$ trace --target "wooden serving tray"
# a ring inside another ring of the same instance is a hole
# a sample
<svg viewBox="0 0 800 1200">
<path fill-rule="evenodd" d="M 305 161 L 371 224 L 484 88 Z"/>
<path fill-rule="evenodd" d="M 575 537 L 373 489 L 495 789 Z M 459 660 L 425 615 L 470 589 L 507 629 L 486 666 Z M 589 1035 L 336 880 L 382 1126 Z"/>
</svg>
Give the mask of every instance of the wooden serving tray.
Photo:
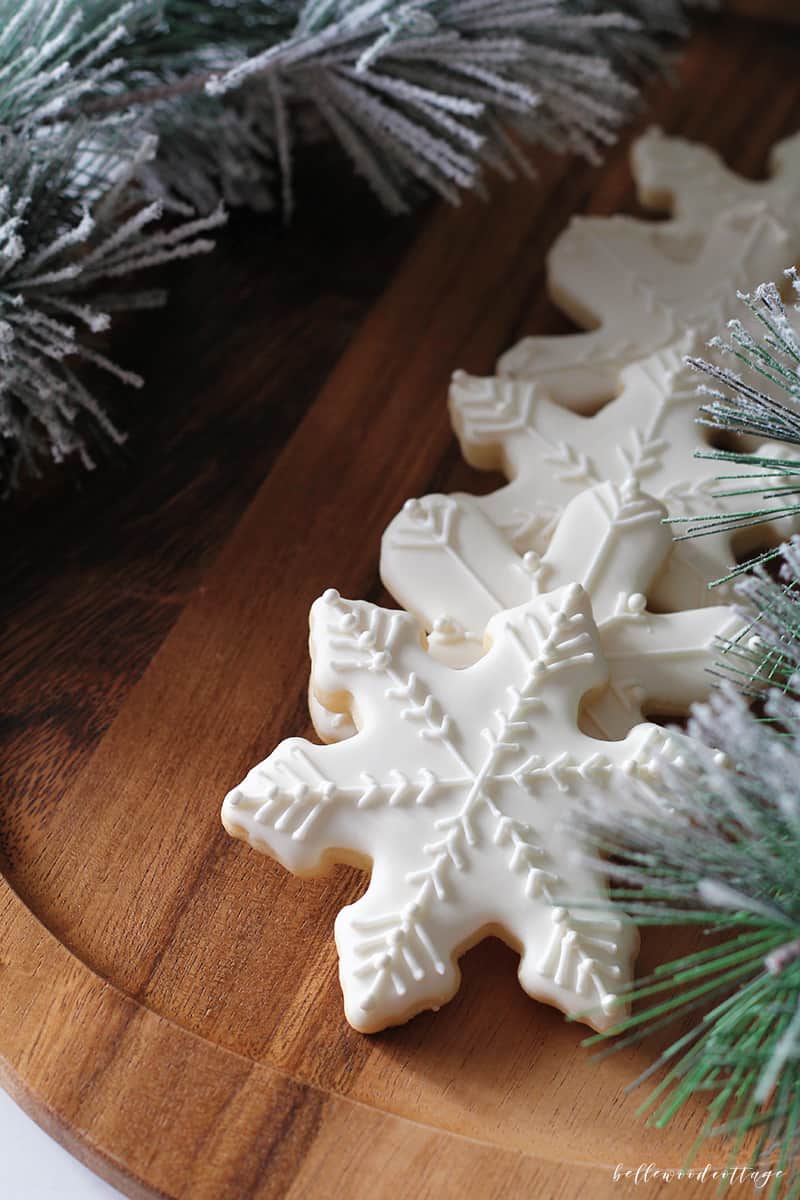
<svg viewBox="0 0 800 1200">
<path fill-rule="evenodd" d="M 759 19 L 764 19 L 790 23 L 800 22 L 800 6 L 796 0 L 726 0 L 726 6 L 735 12 Z"/>
<path fill-rule="evenodd" d="M 378 600 L 377 561 L 381 530 L 408 494 L 493 483 L 461 465 L 445 412 L 447 381 L 454 366 L 482 373 L 521 332 L 562 329 L 543 295 L 544 252 L 573 212 L 635 211 L 625 143 L 601 170 L 544 158 L 539 183 L 493 184 L 491 203 L 468 200 L 459 211 L 433 210 L 393 279 L 290 436 L 275 446 L 296 419 L 285 396 L 329 359 L 370 297 L 369 244 L 332 289 L 268 329 L 262 313 L 295 304 L 299 262 L 277 252 L 280 289 L 269 295 L 271 262 L 233 232 L 220 257 L 178 279 L 179 297 L 198 324 L 167 314 L 174 341 L 151 366 L 156 385 L 172 389 L 185 443 L 140 436 L 124 502 L 109 497 L 123 485 L 108 472 L 80 498 L 35 503 L 10 519 L 1 537 L 15 568 L 5 603 L 10 635 L 3 670 L 6 722 L 0 901 L 0 1057 L 3 1082 L 40 1123 L 130 1196 L 215 1200 L 473 1196 L 601 1199 L 640 1193 L 612 1176 L 615 1164 L 680 1166 L 700 1126 L 699 1112 L 687 1111 L 665 1132 L 644 1127 L 623 1088 L 649 1060 L 650 1051 L 626 1051 L 598 1065 L 580 1045 L 583 1030 L 521 993 L 513 952 L 492 940 L 464 957 L 462 990 L 446 1008 L 376 1037 L 362 1037 L 344 1023 L 332 932 L 335 913 L 363 889 L 364 877 L 342 867 L 326 879 L 303 883 L 223 834 L 218 811 L 225 790 L 287 733 L 307 733 L 307 608 L 326 586 Z M 679 64 L 680 87 L 656 86 L 648 119 L 717 146 L 746 174 L 761 170 L 771 141 L 798 127 L 797 39 L 730 19 L 703 24 Z M 232 533 L 224 527 L 244 505 L 254 462 L 267 474 Z M 368 227 L 395 241 L 382 262 L 415 230 L 366 219 Z M 645 963 L 665 954 L 663 936 L 646 943 Z M 683 1183 L 680 1195 L 711 1195 L 710 1185 Z M 676 1185 L 649 1183 L 647 1195 L 671 1195 Z M 211 429 L 201 457 L 198 426 Z"/>
</svg>

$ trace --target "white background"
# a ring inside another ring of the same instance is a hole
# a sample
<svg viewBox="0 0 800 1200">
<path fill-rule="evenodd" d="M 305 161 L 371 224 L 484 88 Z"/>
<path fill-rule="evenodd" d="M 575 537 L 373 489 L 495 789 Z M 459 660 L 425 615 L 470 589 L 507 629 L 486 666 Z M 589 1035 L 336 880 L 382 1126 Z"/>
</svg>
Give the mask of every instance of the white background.
<svg viewBox="0 0 800 1200">
<path fill-rule="evenodd" d="M 0 1088 L 0 1197 L 4 1200 L 122 1200 L 121 1193 L 97 1177 L 46 1134 Z"/>
</svg>

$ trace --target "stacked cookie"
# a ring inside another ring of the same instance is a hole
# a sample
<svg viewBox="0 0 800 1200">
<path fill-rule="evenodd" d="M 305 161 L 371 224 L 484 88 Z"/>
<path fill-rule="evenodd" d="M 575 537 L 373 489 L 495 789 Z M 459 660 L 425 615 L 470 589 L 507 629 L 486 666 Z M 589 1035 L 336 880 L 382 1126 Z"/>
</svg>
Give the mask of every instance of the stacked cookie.
<svg viewBox="0 0 800 1200">
<path fill-rule="evenodd" d="M 695 418 L 698 398 L 682 360 L 722 326 L 737 293 L 781 272 L 800 250 L 800 137 L 775 147 L 772 179 L 754 184 L 732 175 L 711 151 L 651 130 L 634 146 L 633 165 L 643 202 L 674 210 L 671 220 L 657 223 L 621 217 L 574 219 L 557 241 L 547 267 L 555 301 L 590 332 L 555 338 L 526 338 L 502 357 L 493 378 L 454 375 L 450 398 L 454 427 L 468 462 L 505 471 L 510 483 L 488 496 L 434 495 L 408 501 L 383 534 L 381 578 L 404 610 L 389 610 L 328 591 L 311 608 L 310 710 L 323 746 L 295 738 L 284 742 L 224 799 L 225 828 L 300 874 L 318 874 L 332 861 L 355 863 L 373 871 L 366 894 L 339 913 L 335 929 L 347 1020 L 360 1031 L 374 1031 L 446 1002 L 458 987 L 458 956 L 482 937 L 496 933 L 520 952 L 519 982 L 527 992 L 601 1029 L 619 1017 L 637 946 L 636 929 L 604 900 L 604 880 L 575 853 L 575 825 L 588 792 L 618 793 L 628 776 L 657 781 L 661 759 L 680 755 L 681 738 L 643 720 L 644 711 L 679 714 L 707 694 L 716 641 L 735 635 L 734 612 L 707 589 L 733 560 L 730 534 L 674 543 L 664 516 L 733 512 L 737 499 L 719 495 L 714 463 L 692 455 L 705 444 Z"/>
</svg>

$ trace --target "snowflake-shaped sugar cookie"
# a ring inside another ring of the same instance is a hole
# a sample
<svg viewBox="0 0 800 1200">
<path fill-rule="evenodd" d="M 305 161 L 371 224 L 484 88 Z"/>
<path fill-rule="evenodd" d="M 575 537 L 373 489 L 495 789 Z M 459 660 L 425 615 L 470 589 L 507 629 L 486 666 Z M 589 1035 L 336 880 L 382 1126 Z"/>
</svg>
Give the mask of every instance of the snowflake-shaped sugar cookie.
<svg viewBox="0 0 800 1200">
<path fill-rule="evenodd" d="M 590 412 L 618 391 L 620 369 L 682 340 L 685 352 L 696 352 L 738 311 L 737 290 L 747 291 L 766 278 L 778 278 L 800 249 L 800 137 L 776 147 L 776 176 L 771 182 L 755 184 L 728 171 L 712 150 L 651 131 L 635 144 L 632 159 L 641 194 L 652 202 L 672 204 L 676 215 L 671 221 L 656 222 L 626 217 L 574 217 L 555 242 L 547 258 L 548 289 L 555 303 L 588 332 L 573 335 L 524 338 L 500 358 L 497 373 L 511 378 L 535 380 L 550 398 L 577 411 Z"/>
<path fill-rule="evenodd" d="M 620 486 L 609 482 L 580 493 L 567 505 L 543 557 L 532 550 L 520 557 L 487 518 L 473 497 L 436 495 L 410 501 L 386 529 L 382 542 L 381 577 L 394 596 L 429 632 L 430 653 L 454 666 L 466 666 L 482 654 L 484 631 L 494 614 L 573 581 L 580 583 L 589 596 L 609 674 L 609 687 L 586 702 L 584 727 L 605 739 L 622 738 L 643 716 L 643 705 L 662 714 L 684 714 L 692 703 L 707 697 L 718 639 L 728 640 L 742 624 L 728 605 L 670 613 L 648 612 L 646 596 L 669 563 L 674 542 L 664 520 L 665 508 L 630 481 Z"/>
<path fill-rule="evenodd" d="M 384 532 L 381 554 L 381 579 L 400 604 L 414 615 L 428 633 L 428 650 L 434 657 L 453 667 L 468 666 L 482 655 L 485 628 L 496 613 L 571 582 L 579 582 L 589 595 L 609 673 L 608 687 L 587 699 L 582 709 L 581 728 L 603 739 L 623 738 L 643 718 L 643 707 L 662 714 L 681 714 L 708 694 L 717 639 L 730 639 L 741 625 L 730 606 L 719 606 L 668 614 L 648 612 L 645 597 L 669 560 L 673 540 L 663 521 L 664 507 L 630 483 L 621 486 L 607 483 L 578 494 L 566 508 L 545 554 L 518 556 L 470 496 L 433 495 L 409 501 Z M 313 670 L 309 700 L 315 727 L 326 742 L 339 740 L 356 732 L 351 713 L 327 711 L 316 695 Z"/>
<path fill-rule="evenodd" d="M 465 458 L 476 467 L 501 469 L 512 481 L 506 486 L 474 501 L 521 555 L 530 549 L 543 554 L 564 507 L 581 491 L 600 482 L 633 480 L 662 501 L 671 517 L 732 513 L 741 508 L 741 497 L 720 495 L 719 463 L 694 457 L 695 450 L 704 446 L 695 423 L 698 402 L 694 382 L 687 380 L 680 347 L 654 355 L 621 371 L 622 392 L 592 416 L 581 415 L 554 402 L 536 381 L 490 377 L 478 378 L 456 371 L 449 394 L 452 418 Z M 708 583 L 727 574 L 743 536 L 762 538 L 768 525 L 740 534 L 725 532 L 676 543 L 668 566 L 649 593 L 657 609 L 674 611 L 703 606 L 725 596 L 725 592 L 709 593 Z M 773 446 L 765 443 L 764 453 L 773 454 Z"/>
<path fill-rule="evenodd" d="M 614 792 L 626 775 L 652 776 L 656 756 L 676 756 L 676 741 L 656 726 L 638 725 L 622 742 L 599 742 L 578 729 L 578 707 L 584 695 L 605 685 L 608 673 L 586 593 L 576 584 L 492 617 L 488 630 L 489 650 L 476 664 L 457 672 L 435 661 L 425 650 L 423 633 L 411 615 L 326 593 L 311 609 L 316 682 L 325 703 L 350 695 L 361 717 L 358 735 L 334 745 L 318 746 L 297 738 L 284 742 L 224 799 L 222 818 L 227 830 L 301 875 L 317 875 L 336 860 L 372 867 L 366 894 L 338 914 L 335 927 L 346 1016 L 355 1029 L 373 1032 L 444 1003 L 459 987 L 458 956 L 481 938 L 496 933 L 520 952 L 519 979 L 527 993 L 605 1028 L 617 995 L 629 980 L 637 942 L 635 929 L 605 904 L 602 879 L 574 854 L 568 822 L 574 804 L 588 788 Z M 576 897 L 598 900 L 597 908 L 570 908 Z"/>
<path fill-rule="evenodd" d="M 640 202 L 651 209 L 668 212 L 685 227 L 701 232 L 711 229 L 723 213 L 744 209 L 769 211 L 790 232 L 793 239 L 800 238 L 800 134 L 795 134 L 774 144 L 769 157 L 769 179 L 756 181 L 747 179 L 730 170 L 716 152 L 707 145 L 692 142 L 677 136 L 667 136 L 660 128 L 653 126 L 634 142 L 631 153 L 631 163 Z"/>
</svg>

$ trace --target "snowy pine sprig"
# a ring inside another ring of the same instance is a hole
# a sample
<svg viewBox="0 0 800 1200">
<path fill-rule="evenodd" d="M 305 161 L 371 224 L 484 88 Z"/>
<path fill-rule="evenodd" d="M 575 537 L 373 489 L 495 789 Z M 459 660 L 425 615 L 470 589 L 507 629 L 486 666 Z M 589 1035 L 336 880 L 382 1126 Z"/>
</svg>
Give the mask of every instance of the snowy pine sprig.
<svg viewBox="0 0 800 1200">
<path fill-rule="evenodd" d="M 640 77 L 659 62 L 664 36 L 686 32 L 682 0 L 621 0 L 612 6 L 586 0 L 249 0 L 0 0 L 0 490 L 6 490 L 45 461 L 79 455 L 88 465 L 95 436 L 118 437 L 92 389 L 97 368 L 133 385 L 138 379 L 108 359 L 100 346 L 114 311 L 158 302 L 159 294 L 118 286 L 126 275 L 212 247 L 208 233 L 222 221 L 221 205 L 292 210 L 292 150 L 302 141 L 332 136 L 389 210 L 402 211 L 424 187 L 456 202 L 464 189 L 483 188 L 486 167 L 508 174 L 530 170 L 524 146 L 537 143 L 595 158 L 631 111 Z"/>
<path fill-rule="evenodd" d="M 671 519 L 672 524 L 686 527 L 679 539 L 747 529 L 777 522 L 789 540 L 770 547 L 731 568 L 718 583 L 734 579 L 743 629 L 732 639 L 720 645 L 719 671 L 753 698 L 769 687 L 796 691 L 800 671 L 800 538 L 795 534 L 800 516 L 800 323 L 793 314 L 800 311 L 800 303 L 788 310 L 774 281 L 739 296 L 751 316 L 747 323 L 736 318 L 728 323 L 728 337 L 716 337 L 708 344 L 722 355 L 720 362 L 692 356 L 685 361 L 707 379 L 697 390 L 703 401 L 697 421 L 715 430 L 751 439 L 742 449 L 697 451 L 695 456 L 725 464 L 725 473 L 717 477 L 717 495 L 743 497 L 739 511 Z M 800 278 L 793 267 L 784 272 L 795 298 L 800 298 Z"/>
<path fill-rule="evenodd" d="M 637 981 L 626 997 L 637 1004 L 633 1014 L 606 1034 L 587 1039 L 590 1046 L 612 1036 L 612 1052 L 677 1025 L 676 1037 L 630 1087 L 660 1078 L 639 1111 L 662 1129 L 692 1100 L 706 1106 L 706 1119 L 692 1153 L 708 1138 L 726 1136 L 731 1164 L 741 1161 L 776 1172 L 762 1194 L 796 1196 L 800 1193 L 800 953 L 800 795 L 797 784 L 800 761 L 800 701 L 775 690 L 766 702 L 768 724 L 755 715 L 741 695 L 728 684 L 695 711 L 688 730 L 697 741 L 677 762 L 664 766 L 656 786 L 631 782 L 623 807 L 598 799 L 586 815 L 587 857 L 601 861 L 611 880 L 611 896 L 639 925 L 699 927 L 708 945 L 657 967 L 651 975 Z"/>
<path fill-rule="evenodd" d="M 687 526 L 681 537 L 699 537 L 725 531 L 740 530 L 780 520 L 788 526 L 800 516 L 800 334 L 774 282 L 762 283 L 752 295 L 739 294 L 752 318 L 752 328 L 739 319 L 728 322 L 728 337 L 713 338 L 709 345 L 734 361 L 734 367 L 692 356 L 685 361 L 709 380 L 697 389 L 704 400 L 699 413 L 698 422 L 719 431 L 756 439 L 762 444 L 754 449 L 699 451 L 695 456 L 719 462 L 732 470 L 719 476 L 717 495 L 742 497 L 742 506 L 738 511 L 700 517 L 674 518 L 673 523 Z M 781 555 L 781 546 L 774 547 L 732 568 L 725 580 L 744 573 L 756 563 L 767 563 Z M 793 267 L 785 272 L 796 297 L 800 297 L 800 278 Z M 792 311 L 800 313 L 800 305 L 795 304 Z"/>
<path fill-rule="evenodd" d="M 158 227 L 162 207 L 156 202 L 134 204 L 126 184 L 138 161 L 134 155 L 127 164 L 109 153 L 109 161 L 117 175 L 116 184 L 91 209 L 77 192 L 76 180 L 86 168 L 81 126 L 62 131 L 57 149 L 53 140 L 49 157 L 41 160 L 27 138 L 0 138 L 0 336 L 0 469 L 8 486 L 15 486 L 22 468 L 35 474 L 38 460 L 48 455 L 57 462 L 76 452 L 89 467 L 93 460 L 80 417 L 90 416 L 102 432 L 117 442 L 121 437 L 90 392 L 80 367 L 89 365 L 135 387 L 143 380 L 111 361 L 96 344 L 96 336 L 108 330 L 113 313 L 120 308 L 135 309 L 163 302 L 160 291 L 113 291 L 122 277 L 184 256 L 210 250 L 214 243 L 205 235 L 224 219 L 219 212 L 166 229 Z M 91 170 L 98 170 L 99 160 L 96 156 Z"/>
<path fill-rule="evenodd" d="M 400 0 L 219 0 L 212 6 L 193 0 L 162 0 L 160 23 L 150 40 L 134 39 L 127 51 L 126 92 L 115 100 L 133 99 L 146 107 L 161 145 L 157 173 L 165 185 L 200 207 L 221 198 L 269 207 L 277 193 L 290 202 L 290 153 L 307 130 L 333 135 L 390 210 L 404 210 L 419 183 L 456 202 L 461 189 L 480 186 L 485 165 L 508 173 L 529 169 L 521 144 L 534 142 L 596 158 L 635 104 L 638 79 L 660 61 L 664 35 L 686 34 L 685 5 L 679 0 L 620 0 L 610 7 L 595 0 Z M 206 128 L 222 138 L 217 155 L 201 152 L 199 139 Z"/>
<path fill-rule="evenodd" d="M 612 1051 L 678 1026 L 673 1040 L 631 1086 L 660 1077 L 641 1111 L 662 1128 L 691 1102 L 704 1104 L 707 1116 L 692 1153 L 708 1138 L 727 1137 L 731 1167 L 743 1160 L 766 1172 L 758 1189 L 766 1196 L 800 1197 L 800 692 L 800 536 L 796 536 L 732 571 L 744 629 L 720 647 L 719 672 L 725 677 L 708 704 L 694 708 L 688 731 L 692 738 L 678 760 L 660 765 L 649 785 L 633 781 L 612 808 L 599 797 L 586 815 L 586 856 L 603 860 L 612 883 L 610 895 L 640 925 L 698 927 L 708 944 L 692 953 L 662 964 L 628 992 L 635 1012 L 610 1031 Z M 754 327 L 733 320 L 727 337 L 711 344 L 736 361 L 736 370 L 698 357 L 689 361 L 711 381 L 702 387 L 701 423 L 774 443 L 754 450 L 705 451 L 700 455 L 737 466 L 741 473 L 722 477 L 719 484 L 739 495 L 763 499 L 731 517 L 690 518 L 688 536 L 800 514 L 800 337 L 775 285 L 764 284 L 744 300 Z M 799 296 L 800 280 L 792 269 L 786 275 Z"/>
<path fill-rule="evenodd" d="M 162 204 L 145 194 L 139 174 L 157 152 L 157 139 L 123 112 L 97 117 L 82 112 L 117 82 L 125 64 L 120 49 L 142 21 L 155 19 L 157 9 L 147 0 L 121 5 L 105 3 L 83 6 L 71 0 L 27 0 L 21 5 L 2 0 L 0 7 L 0 481 L 3 491 L 15 486 L 23 473 L 35 474 L 44 458 L 59 462 L 76 453 L 88 467 L 92 464 L 90 440 L 99 434 L 118 442 L 121 436 L 103 412 L 90 388 L 91 372 L 103 372 L 128 385 L 139 386 L 142 379 L 113 362 L 103 351 L 100 340 L 116 311 L 161 303 L 164 294 L 120 286 L 123 279 L 144 269 L 213 248 L 207 233 L 223 221 L 219 211 L 167 227 L 161 226 Z"/>
<path fill-rule="evenodd" d="M 717 670 L 721 676 L 735 682 L 748 697 L 756 699 L 762 696 L 765 688 L 778 688 L 784 692 L 797 692 L 800 675 L 800 537 L 795 536 L 780 547 L 781 563 L 776 574 L 770 574 L 762 562 L 755 564 L 750 571 L 739 578 L 735 589 L 738 600 L 736 609 L 744 624 L 734 637 L 720 643 Z"/>
</svg>

